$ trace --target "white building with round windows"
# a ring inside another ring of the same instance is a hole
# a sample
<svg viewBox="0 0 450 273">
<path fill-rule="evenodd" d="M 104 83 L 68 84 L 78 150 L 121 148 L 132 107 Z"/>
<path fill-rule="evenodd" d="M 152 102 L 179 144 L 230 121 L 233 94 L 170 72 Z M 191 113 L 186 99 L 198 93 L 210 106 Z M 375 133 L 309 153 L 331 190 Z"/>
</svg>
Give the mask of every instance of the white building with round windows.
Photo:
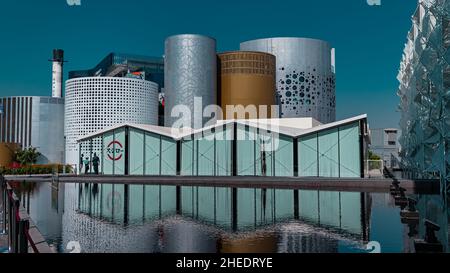
<svg viewBox="0 0 450 273">
<path fill-rule="evenodd" d="M 158 108 L 159 104 L 158 95 L 158 84 L 140 79 L 111 77 L 87 77 L 85 78 L 77 78 L 66 81 L 65 130 L 66 145 L 65 143 L 66 157 L 66 163 L 79 165 L 81 160 L 81 153 L 85 158 L 93 155 L 84 155 L 82 151 L 78 151 L 77 140 L 81 137 L 100 130 L 122 123 L 130 123 L 154 125 L 158 125 Z M 93 142 L 93 151 L 101 151 L 101 143 Z"/>
</svg>

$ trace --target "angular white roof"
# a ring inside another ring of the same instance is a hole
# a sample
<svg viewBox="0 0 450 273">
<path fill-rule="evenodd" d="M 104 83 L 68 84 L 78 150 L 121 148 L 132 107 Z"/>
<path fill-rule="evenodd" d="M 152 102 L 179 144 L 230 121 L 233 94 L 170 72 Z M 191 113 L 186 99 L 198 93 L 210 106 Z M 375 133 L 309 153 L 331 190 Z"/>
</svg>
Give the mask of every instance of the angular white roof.
<svg viewBox="0 0 450 273">
<path fill-rule="evenodd" d="M 230 124 L 236 123 L 274 132 L 295 138 L 301 136 L 351 123 L 360 120 L 367 119 L 367 114 L 361 115 L 327 124 L 321 124 L 310 117 L 309 124 L 308 126 L 308 118 L 276 119 L 254 120 L 222 120 L 213 125 L 207 126 L 200 129 L 163 127 L 159 126 L 128 123 L 124 123 L 113 126 L 82 137 L 77 140 L 79 142 L 99 136 L 108 132 L 114 130 L 124 127 L 129 127 L 164 136 L 178 140 L 188 136 L 200 133 L 215 128 Z"/>
</svg>

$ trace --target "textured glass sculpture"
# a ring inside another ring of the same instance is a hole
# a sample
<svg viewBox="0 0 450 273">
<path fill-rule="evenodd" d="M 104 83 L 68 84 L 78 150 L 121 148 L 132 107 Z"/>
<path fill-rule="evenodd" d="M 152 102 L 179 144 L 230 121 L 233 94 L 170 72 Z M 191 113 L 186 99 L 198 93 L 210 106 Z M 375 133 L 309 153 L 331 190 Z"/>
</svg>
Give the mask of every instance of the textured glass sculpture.
<svg viewBox="0 0 450 273">
<path fill-rule="evenodd" d="M 398 94 L 400 98 L 400 110 L 402 114 L 400 125 L 403 131 L 401 141 L 402 149 L 401 153 L 403 167 L 410 178 L 433 178 L 442 180 L 442 190 L 449 192 L 450 166 L 450 61 L 450 0 L 419 0 L 418 8 L 413 16 L 413 25 L 409 33 L 402 60 L 398 77 L 400 84 Z"/>
</svg>

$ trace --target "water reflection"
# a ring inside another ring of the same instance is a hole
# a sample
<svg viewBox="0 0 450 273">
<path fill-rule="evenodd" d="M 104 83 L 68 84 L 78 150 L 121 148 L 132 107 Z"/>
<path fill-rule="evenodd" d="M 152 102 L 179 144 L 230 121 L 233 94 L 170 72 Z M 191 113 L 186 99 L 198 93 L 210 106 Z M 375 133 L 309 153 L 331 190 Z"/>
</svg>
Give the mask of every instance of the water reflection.
<svg viewBox="0 0 450 273">
<path fill-rule="evenodd" d="M 152 253 L 195 252 L 223 253 L 248 252 L 332 253 L 337 252 L 364 252 L 368 241 L 375 240 L 381 243 L 383 252 L 413 252 L 413 239 L 424 236 L 424 228 L 419 223 L 416 235 L 411 236 L 411 227 L 401 223 L 400 212 L 389 195 L 361 193 L 274 189 L 244 189 L 209 187 L 183 187 L 151 185 L 95 184 L 79 184 L 25 183 L 33 186 L 26 190 L 18 188 L 32 218 L 47 240 L 61 252 L 65 252 L 65 246 L 71 241 L 79 241 L 83 252 L 148 252 Z M 438 235 L 448 250 L 448 211 L 439 196 L 416 196 L 421 219 L 432 219 L 443 227 Z"/>
</svg>

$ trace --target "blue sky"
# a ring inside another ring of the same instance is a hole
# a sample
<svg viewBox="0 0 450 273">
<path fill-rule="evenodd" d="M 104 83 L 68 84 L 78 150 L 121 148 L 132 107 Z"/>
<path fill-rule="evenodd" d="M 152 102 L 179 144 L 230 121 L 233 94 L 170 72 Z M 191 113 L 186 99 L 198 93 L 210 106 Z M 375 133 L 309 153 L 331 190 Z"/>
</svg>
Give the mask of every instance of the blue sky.
<svg viewBox="0 0 450 273">
<path fill-rule="evenodd" d="M 337 117 L 340 119 L 368 112 L 370 127 L 397 127 L 399 116 L 397 111 L 398 99 L 396 95 L 398 84 L 396 77 L 407 33 L 411 26 L 411 16 L 416 8 L 417 0 L 381 0 L 381 6 L 369 6 L 365 0 L 153 0 L 81 0 L 81 6 L 68 6 L 65 0 L 22 0 L 0 2 L 0 96 L 19 95 L 51 95 L 51 66 L 48 61 L 53 48 L 65 49 L 67 62 L 65 71 L 90 68 L 110 51 L 159 56 L 163 54 L 165 38 L 170 35 L 184 33 L 199 33 L 217 38 L 219 51 L 239 49 L 239 43 L 250 39 L 281 36 L 308 37 L 328 40 L 336 50 L 337 82 Z"/>
</svg>

